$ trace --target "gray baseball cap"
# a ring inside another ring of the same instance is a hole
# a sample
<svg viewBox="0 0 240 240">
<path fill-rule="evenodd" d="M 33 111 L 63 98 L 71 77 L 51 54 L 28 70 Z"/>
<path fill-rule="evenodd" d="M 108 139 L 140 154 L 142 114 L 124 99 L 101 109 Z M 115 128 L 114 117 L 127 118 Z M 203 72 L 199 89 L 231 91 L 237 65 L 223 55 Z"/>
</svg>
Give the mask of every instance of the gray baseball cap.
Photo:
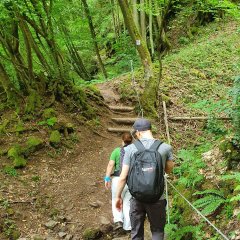
<svg viewBox="0 0 240 240">
<path fill-rule="evenodd" d="M 144 118 L 140 118 L 138 119 L 134 122 L 133 127 L 134 131 L 142 131 L 151 130 L 151 125 L 150 121 Z"/>
</svg>

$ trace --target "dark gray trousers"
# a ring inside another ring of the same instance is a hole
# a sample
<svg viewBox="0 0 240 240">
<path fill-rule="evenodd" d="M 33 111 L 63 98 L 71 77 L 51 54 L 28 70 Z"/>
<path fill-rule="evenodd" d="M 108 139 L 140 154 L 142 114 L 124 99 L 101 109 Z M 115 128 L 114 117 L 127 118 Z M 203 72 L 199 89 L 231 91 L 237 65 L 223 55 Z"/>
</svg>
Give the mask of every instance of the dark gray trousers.
<svg viewBox="0 0 240 240">
<path fill-rule="evenodd" d="M 131 231 L 131 239 L 134 240 L 144 240 L 144 222 L 147 214 L 148 219 L 150 223 L 150 227 L 152 235 L 152 240 L 163 240 L 164 238 L 164 229 L 166 222 L 166 200 L 159 200 L 158 202 L 150 204 L 140 202 L 134 198 L 133 197 L 130 201 L 130 218 L 132 230 Z"/>
</svg>

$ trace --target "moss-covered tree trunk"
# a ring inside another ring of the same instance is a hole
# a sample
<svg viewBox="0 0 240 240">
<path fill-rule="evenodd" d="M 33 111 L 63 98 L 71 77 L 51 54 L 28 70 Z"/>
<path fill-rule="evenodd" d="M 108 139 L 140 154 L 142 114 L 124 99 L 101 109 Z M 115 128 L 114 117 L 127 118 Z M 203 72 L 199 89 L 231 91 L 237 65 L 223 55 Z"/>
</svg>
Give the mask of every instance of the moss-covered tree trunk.
<svg viewBox="0 0 240 240">
<path fill-rule="evenodd" d="M 118 0 L 124 19 L 125 24 L 132 39 L 132 40 L 136 46 L 138 52 L 144 69 L 145 77 L 147 81 L 153 76 L 152 63 L 151 59 L 146 43 L 141 36 L 133 19 L 132 13 L 127 0 Z"/>
<path fill-rule="evenodd" d="M 140 4 L 142 9 L 141 8 L 140 15 L 140 19 L 141 33 L 142 37 L 146 43 L 146 21 L 145 6 L 145 2 L 144 0 L 140 0 Z"/>
<path fill-rule="evenodd" d="M 139 23 L 139 16 L 137 6 L 137 0 L 132 0 L 132 8 L 134 21 L 138 29 L 139 30 L 140 30 Z"/>
<path fill-rule="evenodd" d="M 133 41 L 136 46 L 138 52 L 144 69 L 144 73 L 145 83 L 144 91 L 141 98 L 141 104 L 143 107 L 144 113 L 148 114 L 149 115 L 157 116 L 156 106 L 157 104 L 158 81 L 158 80 L 154 78 L 154 74 L 153 73 L 151 57 L 148 49 L 146 43 L 141 36 L 133 19 L 132 13 L 127 0 L 118 0 L 119 4 L 121 8 L 126 26 L 131 37 Z"/>
</svg>

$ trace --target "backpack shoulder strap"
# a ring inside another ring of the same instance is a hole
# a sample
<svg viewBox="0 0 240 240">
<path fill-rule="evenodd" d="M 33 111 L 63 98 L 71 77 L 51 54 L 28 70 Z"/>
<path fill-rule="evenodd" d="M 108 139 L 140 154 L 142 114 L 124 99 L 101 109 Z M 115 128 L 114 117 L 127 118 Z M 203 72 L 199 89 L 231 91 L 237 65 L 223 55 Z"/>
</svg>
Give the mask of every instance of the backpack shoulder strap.
<svg viewBox="0 0 240 240">
<path fill-rule="evenodd" d="M 158 150 L 158 149 L 163 142 L 162 142 L 159 140 L 155 140 L 153 144 L 151 145 L 150 149 L 154 150 Z"/>
<path fill-rule="evenodd" d="M 145 148 L 141 141 L 139 140 L 138 140 L 134 142 L 134 144 L 138 151 L 144 151 L 145 149 Z"/>
</svg>

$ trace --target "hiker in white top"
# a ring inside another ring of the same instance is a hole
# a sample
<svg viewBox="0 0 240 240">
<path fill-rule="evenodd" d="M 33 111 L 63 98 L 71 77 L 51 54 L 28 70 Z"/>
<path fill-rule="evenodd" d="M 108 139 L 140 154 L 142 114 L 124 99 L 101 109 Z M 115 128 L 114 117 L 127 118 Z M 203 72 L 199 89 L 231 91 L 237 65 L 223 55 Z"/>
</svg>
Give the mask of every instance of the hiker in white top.
<svg viewBox="0 0 240 240">
<path fill-rule="evenodd" d="M 164 240 L 164 229 L 166 221 L 166 208 L 165 210 L 166 202 L 164 196 L 161 192 L 157 201 L 153 203 L 147 203 L 136 199 L 136 196 L 131 198 L 130 203 L 130 219 L 132 228 L 131 233 L 131 239 L 136 240 L 144 240 L 144 221 L 147 215 L 150 225 L 153 240 Z M 134 143 L 126 147 L 124 156 L 122 169 L 117 188 L 116 204 L 116 208 L 120 211 L 122 208 L 122 201 L 121 194 L 128 179 L 129 180 L 132 175 L 132 172 L 129 171 L 131 166 L 131 171 L 133 166 L 134 156 L 136 160 L 136 154 L 139 150 Z M 143 145 L 143 149 L 150 149 L 151 145 L 156 142 L 152 135 L 151 128 L 151 123 L 146 119 L 137 119 L 133 126 L 134 131 L 137 138 L 141 142 L 137 144 Z M 174 166 L 172 148 L 171 146 L 165 143 L 161 143 L 155 151 L 158 151 L 160 154 L 161 168 L 165 170 L 166 173 L 170 173 Z M 140 168 L 140 171 L 145 171 L 145 168 Z M 131 192 L 130 181 L 129 183 L 129 188 Z M 149 176 L 152 175 L 150 171 Z M 144 172 L 142 176 L 144 179 Z M 139 177 L 137 175 L 135 179 Z M 164 185 L 162 190 L 164 190 Z"/>
<path fill-rule="evenodd" d="M 125 187 L 124 186 L 121 196 L 123 200 L 123 207 L 121 211 L 117 210 L 115 205 L 116 199 L 116 193 L 119 177 L 122 167 L 122 163 L 125 151 L 125 149 L 128 145 L 132 143 L 132 138 L 131 134 L 126 132 L 122 134 L 122 147 L 119 147 L 115 148 L 111 154 L 109 162 L 107 167 L 105 179 L 105 185 L 106 189 L 110 189 L 111 186 L 112 196 L 112 209 L 114 225 L 113 231 L 120 231 L 123 229 L 126 233 L 131 231 L 131 226 L 129 214 L 130 206 L 130 201 L 131 195 L 126 184 Z"/>
</svg>

